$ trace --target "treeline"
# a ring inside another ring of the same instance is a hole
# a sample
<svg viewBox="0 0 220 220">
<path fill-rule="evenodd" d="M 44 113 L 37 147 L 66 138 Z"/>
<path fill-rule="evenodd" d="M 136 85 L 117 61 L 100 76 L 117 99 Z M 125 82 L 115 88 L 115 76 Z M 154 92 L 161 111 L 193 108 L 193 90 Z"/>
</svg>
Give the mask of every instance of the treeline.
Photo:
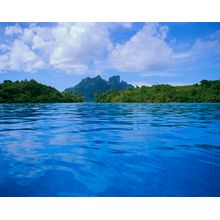
<svg viewBox="0 0 220 220">
<path fill-rule="evenodd" d="M 65 102 L 81 102 L 84 100 L 83 97 L 77 94 L 65 92 L 62 93 L 57 90 L 53 87 L 44 85 L 32 79 L 32 80 L 28 81 L 26 80 L 13 82 L 9 80 L 6 80 L 2 83 L 0 83 L 0 103 L 44 103 Z"/>
<path fill-rule="evenodd" d="M 208 81 L 210 80 L 203 80 L 198 84 L 183 86 L 172 86 L 167 84 L 163 84 L 150 86 L 145 86 L 133 88 L 129 88 L 125 90 L 111 90 L 107 92 L 96 97 L 96 102 L 220 102 L 220 80 Z M 13 82 L 9 80 L 6 80 L 2 83 L 0 83 L 0 103 L 42 103 L 65 102 L 82 102 L 86 99 L 80 95 L 72 91 L 68 91 L 60 92 L 53 87 L 44 85 L 34 80 L 29 80 L 17 81 Z"/>
<path fill-rule="evenodd" d="M 220 80 L 215 80 L 211 81 L 207 80 L 203 80 L 198 84 L 189 85 L 183 86 L 172 86 L 167 84 L 163 84 L 150 86 L 145 86 L 127 89 L 128 90 L 118 91 L 112 90 L 95 98 L 97 102 L 220 102 Z"/>
</svg>

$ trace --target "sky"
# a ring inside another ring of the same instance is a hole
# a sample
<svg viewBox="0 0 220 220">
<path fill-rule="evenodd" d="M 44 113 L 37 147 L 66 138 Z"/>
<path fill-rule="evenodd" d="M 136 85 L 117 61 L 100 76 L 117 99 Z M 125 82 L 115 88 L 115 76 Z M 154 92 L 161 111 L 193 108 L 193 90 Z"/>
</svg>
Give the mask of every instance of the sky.
<svg viewBox="0 0 220 220">
<path fill-rule="evenodd" d="M 42 83 L 53 86 L 61 91 L 76 84 L 82 79 L 86 77 L 93 77 L 100 74 L 105 80 L 114 75 L 120 75 L 122 80 L 135 85 L 148 85 L 165 83 L 173 85 L 183 85 L 196 83 L 204 79 L 213 80 L 220 79 L 220 22 L 208 23 L 140 23 L 103 23 L 99 22 L 95 23 L 48 23 L 0 23 L 0 82 L 9 79 L 13 81 L 17 80 L 34 79 Z"/>
</svg>

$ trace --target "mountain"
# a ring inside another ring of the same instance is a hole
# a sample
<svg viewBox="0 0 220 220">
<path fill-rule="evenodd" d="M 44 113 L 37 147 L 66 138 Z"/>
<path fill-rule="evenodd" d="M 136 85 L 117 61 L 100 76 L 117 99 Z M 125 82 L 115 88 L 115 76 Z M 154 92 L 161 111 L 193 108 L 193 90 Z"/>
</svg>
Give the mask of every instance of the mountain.
<svg viewBox="0 0 220 220">
<path fill-rule="evenodd" d="M 44 85 L 32 79 L 33 80 L 27 81 L 28 80 L 21 81 L 17 81 L 13 82 L 9 80 L 6 80 L 2 83 L 0 83 L 0 103 L 43 103 L 64 102 L 81 102 L 84 100 L 83 99 L 80 95 L 66 92 L 61 93 L 53 87 Z"/>
<path fill-rule="evenodd" d="M 121 91 L 109 91 L 97 97 L 96 100 L 98 102 L 220 102 L 220 80 L 212 80 L 214 81 L 207 80 L 203 80 L 198 84 L 189 85 L 183 86 L 173 86 L 165 84 L 156 85 L 150 86 L 152 87 L 145 86 L 128 89 Z"/>
<path fill-rule="evenodd" d="M 69 88 L 66 89 L 65 92 L 72 92 L 77 93 L 83 96 L 84 96 L 86 101 L 94 101 L 96 97 L 96 95 L 105 93 L 106 92 L 112 89 L 115 90 L 123 90 L 129 88 L 133 88 L 133 85 L 132 85 L 120 80 L 120 76 L 114 76 L 110 77 L 108 81 L 101 78 L 99 75 L 93 78 L 88 77 L 84 79 L 81 80 L 80 83 L 73 87 Z"/>
</svg>

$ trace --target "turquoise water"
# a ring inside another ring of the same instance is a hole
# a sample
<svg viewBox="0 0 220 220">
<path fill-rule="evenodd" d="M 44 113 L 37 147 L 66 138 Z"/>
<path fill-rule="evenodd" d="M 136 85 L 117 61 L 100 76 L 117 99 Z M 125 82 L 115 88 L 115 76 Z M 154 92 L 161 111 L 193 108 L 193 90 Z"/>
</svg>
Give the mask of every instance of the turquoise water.
<svg viewBox="0 0 220 220">
<path fill-rule="evenodd" d="M 180 104 L 176 103 L 170 104 L 111 104 L 79 103 L 77 104 L 0 104 L 0 196 L 220 196 L 220 104 Z"/>
</svg>

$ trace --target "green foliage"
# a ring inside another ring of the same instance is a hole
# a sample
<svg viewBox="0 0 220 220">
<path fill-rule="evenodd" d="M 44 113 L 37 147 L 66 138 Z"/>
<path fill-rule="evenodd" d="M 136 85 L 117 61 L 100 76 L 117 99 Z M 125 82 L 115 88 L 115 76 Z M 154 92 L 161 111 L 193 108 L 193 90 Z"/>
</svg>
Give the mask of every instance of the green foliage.
<svg viewBox="0 0 220 220">
<path fill-rule="evenodd" d="M 62 93 L 55 89 L 55 88 L 41 84 L 32 79 L 33 80 L 27 81 L 28 80 L 21 81 L 17 81 L 13 82 L 9 80 L 6 80 L 2 83 L 0 83 L 0 103 L 43 103 L 64 102 L 82 102 L 83 100 L 84 99 L 80 96 L 72 93 L 71 94 L 67 93 Z"/>
<path fill-rule="evenodd" d="M 131 88 L 121 91 L 109 91 L 104 94 L 98 96 L 96 99 L 97 102 L 220 102 L 220 80 L 208 81 L 210 80 L 203 80 L 198 84 L 183 86 L 174 86 L 162 84 L 160 85 L 154 85 L 150 87 L 146 86 Z"/>
<path fill-rule="evenodd" d="M 109 78 L 109 81 L 107 81 L 103 79 L 99 76 L 96 77 L 92 78 L 88 77 L 82 80 L 80 83 L 73 87 L 66 89 L 65 92 L 74 92 L 83 95 L 87 101 L 94 101 L 97 95 L 98 96 L 99 96 L 107 91 L 112 90 L 110 89 L 121 90 L 133 87 L 133 86 L 123 81 L 120 81 L 120 76 L 113 76 Z"/>
<path fill-rule="evenodd" d="M 72 102 L 83 102 L 85 100 L 84 97 L 79 94 L 75 93 L 70 91 L 71 92 L 65 91 L 63 92 L 62 93 L 62 94 L 64 97 Z"/>
</svg>

